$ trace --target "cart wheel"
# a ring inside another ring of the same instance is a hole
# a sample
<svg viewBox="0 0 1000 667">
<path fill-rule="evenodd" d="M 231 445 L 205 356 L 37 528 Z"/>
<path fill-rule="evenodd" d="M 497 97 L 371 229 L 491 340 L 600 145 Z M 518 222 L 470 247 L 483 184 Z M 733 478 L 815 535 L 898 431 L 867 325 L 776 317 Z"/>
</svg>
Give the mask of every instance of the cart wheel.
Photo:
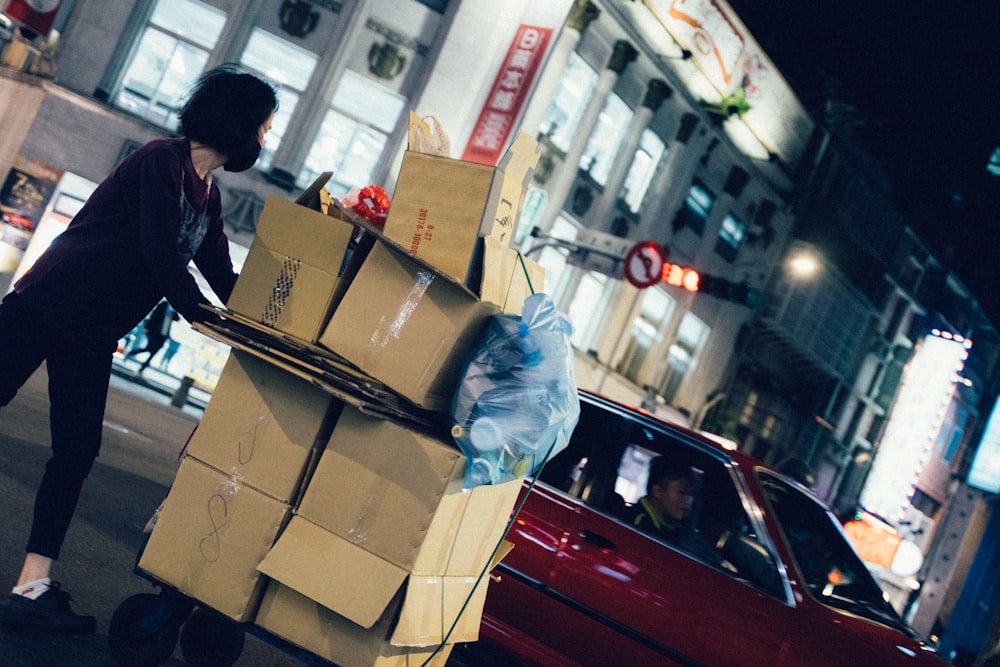
<svg viewBox="0 0 1000 667">
<path fill-rule="evenodd" d="M 124 600 L 115 611 L 110 621 L 108 635 L 109 646 L 113 657 L 118 664 L 127 667 L 155 667 L 163 664 L 170 658 L 177 643 L 180 629 L 174 612 L 170 607 L 170 601 L 155 594 L 137 594 Z"/>
<path fill-rule="evenodd" d="M 190 667 L 229 667 L 237 661 L 243 650 L 245 639 L 245 632 L 234 621 L 212 610 L 199 607 L 191 615 L 181 630 L 180 645 L 183 657 Z"/>
</svg>

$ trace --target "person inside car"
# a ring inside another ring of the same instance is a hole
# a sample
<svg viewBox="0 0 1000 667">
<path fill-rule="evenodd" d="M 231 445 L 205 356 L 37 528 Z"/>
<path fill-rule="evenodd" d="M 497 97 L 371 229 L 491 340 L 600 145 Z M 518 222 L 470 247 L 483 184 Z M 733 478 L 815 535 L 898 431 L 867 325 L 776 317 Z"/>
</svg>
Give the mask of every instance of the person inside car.
<svg viewBox="0 0 1000 667">
<path fill-rule="evenodd" d="M 695 471 L 687 462 L 667 456 L 657 456 L 650 460 L 646 494 L 632 508 L 631 524 L 647 533 L 664 540 L 711 564 L 721 565 L 722 559 L 716 550 L 707 542 L 690 522 L 689 517 L 695 486 Z"/>
</svg>

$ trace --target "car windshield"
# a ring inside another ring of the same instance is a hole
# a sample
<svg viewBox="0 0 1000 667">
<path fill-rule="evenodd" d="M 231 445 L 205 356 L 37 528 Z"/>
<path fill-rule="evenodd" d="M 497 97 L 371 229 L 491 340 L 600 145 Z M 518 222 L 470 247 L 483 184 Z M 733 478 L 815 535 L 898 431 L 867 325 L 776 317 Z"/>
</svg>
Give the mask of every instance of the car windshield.
<svg viewBox="0 0 1000 667">
<path fill-rule="evenodd" d="M 796 567 L 813 596 L 823 604 L 845 610 L 895 628 L 912 635 L 910 628 L 905 624 L 885 598 L 882 590 L 847 540 L 835 517 L 825 506 L 792 484 L 762 470 L 757 472 L 769 503 L 780 525 L 795 560 Z"/>
</svg>

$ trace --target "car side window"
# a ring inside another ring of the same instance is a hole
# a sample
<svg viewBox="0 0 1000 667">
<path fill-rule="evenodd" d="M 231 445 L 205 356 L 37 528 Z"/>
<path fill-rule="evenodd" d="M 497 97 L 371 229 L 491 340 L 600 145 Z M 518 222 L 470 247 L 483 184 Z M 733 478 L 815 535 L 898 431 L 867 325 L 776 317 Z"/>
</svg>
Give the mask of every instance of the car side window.
<svg viewBox="0 0 1000 667">
<path fill-rule="evenodd" d="M 782 580 L 770 550 L 758 537 L 744 507 L 731 470 L 726 462 L 681 436 L 621 413 L 583 401 L 579 423 L 567 448 L 545 465 L 540 476 L 541 481 L 580 499 L 590 507 L 714 567 L 782 598 Z M 662 530 L 646 519 L 636 520 L 639 513 L 646 511 L 642 499 L 647 495 L 650 465 L 658 457 L 683 462 L 683 467 L 691 470 L 686 492 L 690 495 L 686 516 L 677 522 L 677 530 Z"/>
</svg>

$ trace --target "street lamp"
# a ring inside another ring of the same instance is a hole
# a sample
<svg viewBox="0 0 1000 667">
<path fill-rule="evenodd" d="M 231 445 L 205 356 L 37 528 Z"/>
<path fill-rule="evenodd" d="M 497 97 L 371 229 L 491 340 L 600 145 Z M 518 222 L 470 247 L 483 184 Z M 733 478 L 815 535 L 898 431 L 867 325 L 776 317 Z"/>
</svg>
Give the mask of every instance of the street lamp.
<svg viewBox="0 0 1000 667">
<path fill-rule="evenodd" d="M 819 262 L 811 252 L 804 249 L 801 249 L 794 252 L 787 260 L 784 264 L 791 270 L 794 275 L 801 277 L 807 277 L 815 273 L 819 266 Z"/>
</svg>

